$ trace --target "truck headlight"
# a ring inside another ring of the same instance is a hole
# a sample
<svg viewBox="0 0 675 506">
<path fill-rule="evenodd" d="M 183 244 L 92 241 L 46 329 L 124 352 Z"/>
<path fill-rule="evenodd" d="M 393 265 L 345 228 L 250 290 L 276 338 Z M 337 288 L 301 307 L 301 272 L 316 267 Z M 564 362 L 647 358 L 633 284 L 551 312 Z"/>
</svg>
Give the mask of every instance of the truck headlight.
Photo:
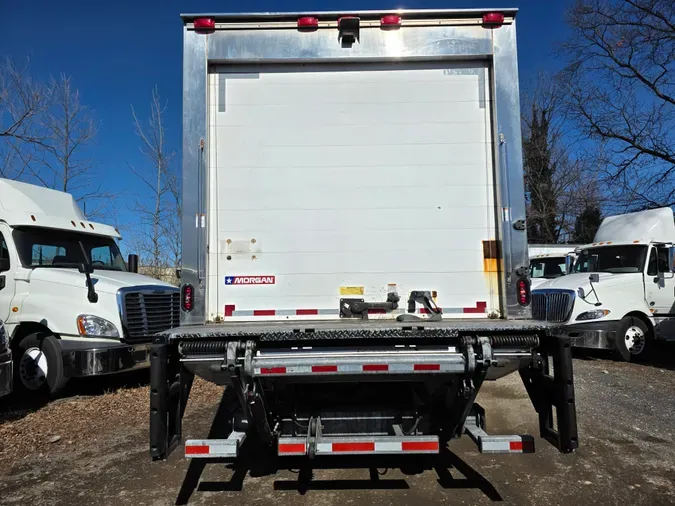
<svg viewBox="0 0 675 506">
<path fill-rule="evenodd" d="M 103 318 L 92 315 L 80 315 L 77 319 L 77 324 L 78 330 L 81 336 L 96 337 L 114 337 L 119 338 L 119 332 L 115 325 L 111 322 Z"/>
<path fill-rule="evenodd" d="M 593 310 L 582 313 L 577 316 L 576 320 L 579 321 L 599 319 L 604 317 L 610 313 L 610 311 L 606 309 L 602 309 L 600 310 Z"/>
</svg>

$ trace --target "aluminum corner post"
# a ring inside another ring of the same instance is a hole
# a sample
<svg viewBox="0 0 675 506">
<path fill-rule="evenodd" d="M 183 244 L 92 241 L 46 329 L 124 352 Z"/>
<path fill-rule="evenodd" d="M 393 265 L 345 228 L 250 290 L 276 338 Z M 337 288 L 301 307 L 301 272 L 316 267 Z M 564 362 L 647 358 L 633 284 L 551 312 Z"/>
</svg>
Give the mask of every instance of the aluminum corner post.
<svg viewBox="0 0 675 506">
<path fill-rule="evenodd" d="M 516 274 L 519 268 L 527 269 L 529 265 L 526 229 L 516 229 L 515 224 L 520 221 L 526 223 L 526 208 L 523 169 L 521 124 L 516 33 L 516 20 L 511 24 L 493 30 L 494 111 L 496 130 L 494 138 L 496 144 L 494 149 L 499 191 L 497 197 L 501 212 L 497 219 L 501 221 L 501 237 L 503 266 L 502 271 L 506 316 L 511 319 L 531 319 L 531 308 L 520 306 L 517 298 L 516 281 L 520 276 Z"/>
<path fill-rule="evenodd" d="M 183 199 L 182 282 L 194 286 L 194 306 L 191 312 L 181 312 L 181 325 L 199 325 L 207 321 L 207 242 L 209 217 L 205 215 L 207 207 L 208 140 L 208 74 L 236 66 L 239 72 L 245 67 L 259 68 L 269 65 L 299 64 L 384 63 L 486 61 L 490 75 L 490 90 L 494 104 L 492 129 L 495 174 L 498 189 L 495 196 L 498 203 L 495 217 L 501 254 L 502 316 L 509 319 L 530 318 L 530 308 L 519 306 L 516 292 L 517 270 L 528 266 L 526 231 L 514 229 L 514 224 L 525 219 L 525 209 L 515 24 L 515 10 L 506 9 L 507 21 L 499 28 L 485 28 L 478 22 L 467 23 L 466 19 L 479 20 L 483 11 L 444 10 L 440 11 L 396 11 L 405 19 L 406 13 L 418 21 L 395 32 L 380 30 L 379 21 L 382 12 L 365 12 L 361 14 L 364 23 L 359 42 L 348 48 L 340 46 L 334 29 L 320 29 L 310 36 L 297 32 L 295 14 L 208 15 L 216 20 L 216 29 L 210 34 L 196 33 L 192 27 L 193 15 L 184 15 L 183 96 Z M 326 18 L 338 19 L 340 13 L 324 13 Z"/>
<path fill-rule="evenodd" d="M 194 306 L 190 312 L 181 311 L 181 325 L 204 324 L 206 320 L 206 228 L 205 208 L 206 188 L 207 96 L 207 58 L 208 38 L 212 36 L 198 33 L 184 26 L 183 58 L 183 134 L 182 147 L 183 151 L 182 168 L 183 202 L 181 283 L 194 286 Z"/>
</svg>

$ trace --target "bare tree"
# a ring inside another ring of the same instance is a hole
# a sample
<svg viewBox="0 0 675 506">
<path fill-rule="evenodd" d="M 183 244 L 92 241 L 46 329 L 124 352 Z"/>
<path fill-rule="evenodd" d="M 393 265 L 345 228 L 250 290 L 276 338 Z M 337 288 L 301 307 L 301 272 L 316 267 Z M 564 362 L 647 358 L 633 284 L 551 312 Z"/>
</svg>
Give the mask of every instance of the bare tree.
<svg viewBox="0 0 675 506">
<path fill-rule="evenodd" d="M 130 169 L 142 184 L 150 198 L 139 198 L 135 208 L 140 217 L 136 237 L 133 241 L 138 249 L 139 255 L 147 274 L 157 278 L 165 278 L 168 271 L 172 271 L 177 268 L 180 257 L 180 250 L 175 250 L 175 226 L 180 209 L 179 190 L 177 186 L 177 179 L 170 169 L 169 163 L 173 153 L 169 152 L 166 143 L 164 116 L 167 105 L 162 102 L 158 90 L 153 88 L 149 118 L 146 125 L 139 119 L 132 105 L 132 113 L 135 130 L 141 141 L 141 151 L 149 162 L 145 169 L 139 169 L 130 165 Z"/>
<path fill-rule="evenodd" d="M 564 99 L 566 90 L 557 80 L 545 75 L 539 75 L 533 83 L 525 90 L 522 122 L 523 130 L 523 149 L 528 221 L 528 240 L 535 243 L 554 243 L 569 239 L 577 217 L 587 206 L 596 206 L 600 198 L 597 181 L 582 148 L 579 144 L 576 133 L 567 116 Z"/>
<path fill-rule="evenodd" d="M 79 194 L 80 199 L 98 196 L 100 189 L 92 190 L 94 174 L 92 174 L 95 164 L 92 159 L 81 153 L 93 141 L 97 132 L 97 125 L 90 115 L 87 107 L 81 104 L 78 90 L 73 87 L 71 78 L 63 75 L 57 80 L 52 78 L 51 84 L 52 105 L 45 115 L 44 125 L 49 145 L 43 163 L 52 174 L 35 173 L 35 175 L 44 185 L 61 191 Z"/>
<path fill-rule="evenodd" d="M 19 69 L 10 59 L 5 59 L 0 65 L 0 176 L 8 178 L 19 178 L 27 171 L 36 157 L 37 153 L 48 146 L 46 136 L 41 124 L 41 117 L 48 109 L 50 102 L 50 90 L 33 81 L 28 74 L 28 64 Z"/>
<path fill-rule="evenodd" d="M 568 104 L 570 113 L 591 137 L 600 140 L 598 163 L 607 190 L 621 190 L 615 197 L 620 197 L 624 207 L 651 207 L 675 204 L 675 3 L 671 0 L 576 0 L 567 15 L 573 34 L 563 48 L 570 61 L 562 75 L 568 87 Z"/>
</svg>

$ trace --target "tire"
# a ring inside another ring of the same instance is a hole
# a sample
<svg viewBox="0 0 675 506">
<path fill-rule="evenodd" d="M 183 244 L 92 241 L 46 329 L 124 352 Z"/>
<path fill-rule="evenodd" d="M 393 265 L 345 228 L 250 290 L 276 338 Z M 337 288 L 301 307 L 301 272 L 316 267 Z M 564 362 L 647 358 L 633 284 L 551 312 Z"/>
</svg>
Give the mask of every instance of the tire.
<svg viewBox="0 0 675 506">
<path fill-rule="evenodd" d="M 653 342 L 650 330 L 644 322 L 639 318 L 627 316 L 623 318 L 619 324 L 615 340 L 615 350 L 618 359 L 625 362 L 638 361 L 643 361 L 649 358 L 653 346 Z"/>
<path fill-rule="evenodd" d="M 68 379 L 65 374 L 61 350 L 57 339 L 49 333 L 38 332 L 26 336 L 19 342 L 14 351 L 15 369 L 15 386 L 29 395 L 54 397 L 67 385 Z"/>
</svg>

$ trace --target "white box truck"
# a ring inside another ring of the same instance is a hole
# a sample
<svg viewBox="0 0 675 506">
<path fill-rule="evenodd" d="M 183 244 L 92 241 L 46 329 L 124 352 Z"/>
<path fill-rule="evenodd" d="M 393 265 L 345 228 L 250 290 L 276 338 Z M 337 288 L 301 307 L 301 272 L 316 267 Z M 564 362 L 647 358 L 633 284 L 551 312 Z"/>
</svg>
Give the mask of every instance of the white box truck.
<svg viewBox="0 0 675 506">
<path fill-rule="evenodd" d="M 449 440 L 467 433 L 485 453 L 533 452 L 534 438 L 520 435 L 491 436 L 485 431 L 485 411 L 474 401 L 482 383 L 519 371 L 539 416 L 541 435 L 566 453 L 578 447 L 570 343 L 552 336 L 554 326 L 531 319 L 522 163 L 514 10 L 391 11 L 393 12 L 184 15 L 183 94 L 183 186 L 184 208 L 181 327 L 156 336 L 151 358 L 150 445 L 152 459 L 164 459 L 182 440 L 181 420 L 195 374 L 225 387 L 212 437 L 185 441 L 186 457 L 237 459 L 251 436 L 273 455 L 296 456 L 440 454 Z"/>
<path fill-rule="evenodd" d="M 118 231 L 111 226 L 87 220 L 70 194 L 12 180 L 0 179 L 0 319 L 4 320 L 14 361 L 15 387 L 34 393 L 55 394 L 64 387 L 69 378 L 110 374 L 149 366 L 150 334 L 179 325 L 179 288 L 136 273 L 137 257 L 132 254 L 129 267 L 121 255 L 116 240 L 120 238 Z M 0 372 L 1 379 L 10 377 L 6 365 Z"/>
<path fill-rule="evenodd" d="M 673 260 L 675 237 L 675 224 L 672 208 L 662 208 L 604 218 L 595 236 L 594 243 L 577 248 L 577 255 L 571 275 L 542 283 L 533 293 L 533 306 L 534 318 L 565 325 L 564 333 L 573 339 L 574 346 L 582 348 L 611 349 L 617 351 L 617 356 L 626 361 L 648 358 L 654 341 L 658 339 L 675 341 L 675 270 Z"/>
</svg>

